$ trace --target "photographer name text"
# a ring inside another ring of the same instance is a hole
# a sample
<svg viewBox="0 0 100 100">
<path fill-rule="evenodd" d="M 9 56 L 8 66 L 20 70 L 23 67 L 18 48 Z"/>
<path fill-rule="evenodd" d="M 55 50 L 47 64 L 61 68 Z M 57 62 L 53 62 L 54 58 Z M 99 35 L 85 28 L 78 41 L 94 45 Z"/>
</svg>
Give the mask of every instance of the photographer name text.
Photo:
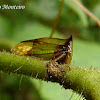
<svg viewBox="0 0 100 100">
<path fill-rule="evenodd" d="M 25 9 L 25 6 L 23 5 L 7 5 L 5 4 L 1 6 L 0 5 L 0 9 L 4 10 L 7 9 Z"/>
</svg>

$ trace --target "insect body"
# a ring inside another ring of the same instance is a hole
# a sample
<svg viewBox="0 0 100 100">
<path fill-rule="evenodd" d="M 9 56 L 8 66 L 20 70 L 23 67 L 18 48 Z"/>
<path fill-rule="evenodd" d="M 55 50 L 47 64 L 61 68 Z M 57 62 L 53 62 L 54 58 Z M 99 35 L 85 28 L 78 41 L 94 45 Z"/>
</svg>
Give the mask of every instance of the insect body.
<svg viewBox="0 0 100 100">
<path fill-rule="evenodd" d="M 49 60 L 50 59 L 54 60 L 59 63 L 63 64 L 64 63 L 70 64 L 72 57 L 72 47 L 73 49 L 72 43 L 73 45 L 72 40 L 72 35 L 70 38 L 66 39 L 50 38 L 43 38 L 31 40 L 23 41 L 20 43 L 14 46 L 11 50 L 12 53 L 23 56 L 31 56 L 31 57 L 33 56 L 45 59 L 45 60 Z"/>
</svg>

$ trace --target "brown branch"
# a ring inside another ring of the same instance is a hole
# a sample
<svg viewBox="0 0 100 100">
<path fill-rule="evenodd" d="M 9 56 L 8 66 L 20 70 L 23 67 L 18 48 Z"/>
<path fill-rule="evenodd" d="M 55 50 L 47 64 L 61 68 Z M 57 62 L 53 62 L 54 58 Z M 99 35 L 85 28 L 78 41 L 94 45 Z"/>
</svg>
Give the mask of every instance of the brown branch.
<svg viewBox="0 0 100 100">
<path fill-rule="evenodd" d="M 100 28 L 100 20 L 94 15 L 85 7 L 76 0 L 71 0 L 79 7 L 91 18 L 97 23 Z"/>
<path fill-rule="evenodd" d="M 64 0 L 62 0 L 61 3 L 58 14 L 53 26 L 52 31 L 50 35 L 50 37 L 51 39 L 56 28 L 59 21 L 59 20 L 61 13 L 64 3 Z"/>
</svg>

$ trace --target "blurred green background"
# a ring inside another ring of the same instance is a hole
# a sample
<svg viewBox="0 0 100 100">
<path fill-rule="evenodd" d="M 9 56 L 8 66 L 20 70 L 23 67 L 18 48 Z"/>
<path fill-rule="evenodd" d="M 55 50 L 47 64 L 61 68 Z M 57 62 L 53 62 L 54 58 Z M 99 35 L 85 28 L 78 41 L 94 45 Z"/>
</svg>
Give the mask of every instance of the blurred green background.
<svg viewBox="0 0 100 100">
<path fill-rule="evenodd" d="M 45 37 L 49 37 L 56 17 L 60 6 L 61 0 L 7 0 L 0 0 L 0 6 L 7 5 L 24 5 L 26 9 L 3 9 L 5 10 L 0 9 L 0 49 L 1 51 L 5 50 L 9 52 L 12 47 L 19 42 L 24 40 L 33 39 Z M 73 58 L 71 64 L 75 66 L 99 68 L 100 62 L 100 27 L 98 27 L 96 23 L 90 18 L 78 7 L 70 0 L 65 0 L 58 26 L 57 25 L 56 31 L 53 37 L 60 38 L 68 38 L 72 33 L 73 37 Z M 58 84 L 54 83 L 46 82 L 28 77 L 18 75 L 8 74 L 5 73 L 1 71 L 0 74 L 0 100 L 69 100 L 71 96 L 72 96 L 71 100 L 82 100 L 81 96 L 77 94 L 71 90 L 66 90 L 63 88 Z M 84 5 L 96 16 L 100 19 L 100 0 L 92 0 L 94 1 L 89 0 L 83 1 L 85 0 L 77 0 L 80 2 Z"/>
</svg>

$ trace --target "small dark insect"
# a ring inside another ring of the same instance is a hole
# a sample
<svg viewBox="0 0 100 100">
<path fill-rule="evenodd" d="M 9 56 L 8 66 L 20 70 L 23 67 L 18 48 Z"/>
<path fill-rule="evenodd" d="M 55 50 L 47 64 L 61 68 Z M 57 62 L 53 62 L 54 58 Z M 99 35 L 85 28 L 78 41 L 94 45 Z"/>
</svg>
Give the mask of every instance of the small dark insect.
<svg viewBox="0 0 100 100">
<path fill-rule="evenodd" d="M 12 53 L 23 56 L 31 56 L 31 57 L 33 56 L 45 59 L 46 60 L 50 60 L 50 59 L 54 60 L 59 63 L 64 64 L 62 63 L 70 64 L 72 57 L 73 47 L 72 36 L 71 34 L 70 38 L 66 39 L 50 38 L 43 38 L 31 40 L 23 41 L 20 43 L 14 46 L 11 50 Z"/>
</svg>

